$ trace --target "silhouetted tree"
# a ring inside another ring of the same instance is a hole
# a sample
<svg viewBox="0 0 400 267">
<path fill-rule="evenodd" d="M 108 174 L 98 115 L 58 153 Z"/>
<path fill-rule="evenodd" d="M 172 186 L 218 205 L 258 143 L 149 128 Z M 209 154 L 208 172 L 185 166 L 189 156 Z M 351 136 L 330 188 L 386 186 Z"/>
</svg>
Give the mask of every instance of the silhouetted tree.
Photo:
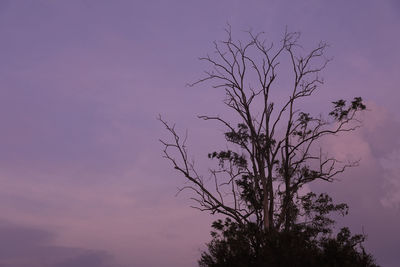
<svg viewBox="0 0 400 267">
<path fill-rule="evenodd" d="M 226 96 L 224 103 L 236 116 L 238 123 L 233 123 L 219 116 L 198 116 L 202 119 L 216 121 L 226 127 L 225 136 L 229 149 L 211 152 L 207 157 L 218 161 L 217 167 L 210 170 L 211 184 L 198 173 L 188 155 L 185 138 L 181 138 L 174 128 L 160 117 L 161 121 L 172 135 L 172 142 L 160 140 L 164 146 L 164 156 L 190 183 L 179 190 L 193 190 L 194 208 L 214 214 L 221 214 L 227 217 L 226 222 L 218 221 L 212 225 L 218 231 L 213 233 L 213 241 L 208 245 L 209 253 L 204 253 L 200 262 L 202 266 L 267 266 L 298 266 L 309 257 L 319 265 L 329 255 L 342 251 L 362 262 L 373 262 L 371 256 L 356 248 L 363 242 L 363 236 L 351 236 L 347 229 L 342 229 L 335 238 L 331 229 L 333 222 L 328 216 L 330 212 L 337 211 L 343 214 L 347 212 L 346 204 L 334 205 L 328 195 L 306 194 L 302 187 L 317 180 L 332 182 L 334 177 L 350 167 L 358 165 L 357 161 L 341 162 L 321 149 L 321 138 L 355 130 L 361 126 L 356 114 L 366 108 L 359 96 L 348 103 L 343 100 L 333 101 L 333 109 L 327 118 L 312 115 L 299 109 L 299 101 L 312 95 L 323 82 L 320 75 L 330 61 L 324 54 L 328 44 L 322 42 L 304 56 L 298 41 L 301 34 L 286 32 L 278 46 L 267 45 L 260 34 L 249 33 L 249 40 L 245 43 L 232 40 L 231 28 L 227 28 L 227 40 L 215 44 L 215 57 L 207 56 L 200 59 L 210 64 L 211 70 L 205 72 L 206 76 L 190 85 L 211 81 L 214 88 L 225 90 Z M 279 101 L 274 93 L 278 88 L 278 72 L 280 63 L 285 60 L 290 65 L 284 79 L 292 84 L 285 100 Z M 298 265 L 288 265 L 280 259 L 287 258 L 292 264 L 297 261 Z M 330 266 L 343 266 L 339 264 Z"/>
</svg>

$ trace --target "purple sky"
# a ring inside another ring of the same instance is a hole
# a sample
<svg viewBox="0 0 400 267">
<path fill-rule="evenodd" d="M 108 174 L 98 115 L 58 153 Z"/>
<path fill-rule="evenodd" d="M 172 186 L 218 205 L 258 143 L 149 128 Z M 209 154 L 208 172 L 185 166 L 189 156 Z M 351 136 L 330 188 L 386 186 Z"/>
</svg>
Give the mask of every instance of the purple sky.
<svg viewBox="0 0 400 267">
<path fill-rule="evenodd" d="M 212 217 L 189 208 L 188 194 L 175 197 L 176 188 L 184 182 L 161 157 L 161 146 L 157 139 L 168 136 L 156 118 L 161 113 L 168 121 L 176 121 L 181 130 L 189 129 L 191 151 L 199 163 L 208 163 L 204 156 L 220 141 L 221 128 L 196 120 L 196 115 L 222 112 L 221 94 L 204 85 L 188 89 L 185 84 L 199 78 L 205 66 L 196 59 L 212 51 L 212 41 L 222 39 L 226 22 L 231 23 L 236 38 L 244 38 L 243 30 L 265 31 L 271 40 L 278 40 L 287 25 L 290 30 L 302 32 L 302 43 L 307 48 L 323 39 L 332 45 L 327 53 L 335 58 L 324 73 L 325 84 L 309 104 L 315 112 L 326 111 L 325 106 L 335 99 L 362 96 L 367 101 L 369 110 L 364 117 L 365 127 L 351 135 L 327 141 L 332 153 L 339 157 L 353 156 L 362 159 L 360 167 L 343 175 L 340 182 L 329 185 L 314 185 L 316 189 L 332 192 L 338 201 L 347 201 L 351 207 L 350 215 L 341 221 L 358 233 L 364 229 L 368 236 L 367 247 L 383 266 L 398 266 L 400 241 L 400 169 L 398 165 L 400 158 L 400 116 L 397 108 L 400 97 L 400 2 L 396 0 L 325 1 L 321 0 L 181 1 L 116 1 L 84 0 L 80 1 L 2 0 L 0 4 L 0 124 L 0 265 L 6 267 L 64 267 L 171 266 L 180 267 L 195 266 L 204 242 L 208 241 Z"/>
</svg>

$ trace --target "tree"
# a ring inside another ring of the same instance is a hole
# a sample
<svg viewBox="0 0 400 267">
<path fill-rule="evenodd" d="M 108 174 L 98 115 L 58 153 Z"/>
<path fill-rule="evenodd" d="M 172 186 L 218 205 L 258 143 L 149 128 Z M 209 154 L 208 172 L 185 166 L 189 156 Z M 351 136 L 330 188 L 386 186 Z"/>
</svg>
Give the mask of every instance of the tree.
<svg viewBox="0 0 400 267">
<path fill-rule="evenodd" d="M 215 52 L 214 58 L 208 55 L 200 59 L 209 63 L 211 70 L 205 72 L 206 76 L 189 86 L 211 81 L 213 88 L 224 90 L 227 98 L 222 102 L 236 115 L 237 124 L 219 116 L 199 115 L 202 120 L 218 122 L 226 128 L 225 136 L 229 149 L 211 152 L 208 157 L 217 161 L 217 167 L 210 170 L 212 183 L 208 183 L 196 170 L 193 162 L 189 160 L 186 144 L 186 138 L 181 138 L 175 128 L 160 117 L 160 120 L 173 137 L 172 142 L 160 140 L 164 146 L 164 156 L 190 183 L 179 190 L 191 190 L 194 194 L 191 199 L 196 203 L 195 208 L 215 214 L 222 214 L 228 219 L 224 222 L 218 221 L 212 225 L 220 234 L 213 232 L 213 240 L 209 245 L 210 254 L 204 253 L 201 262 L 205 266 L 226 266 L 224 265 L 212 265 L 211 257 L 218 257 L 218 253 L 226 251 L 227 247 L 236 253 L 243 254 L 241 258 L 265 259 L 266 251 L 273 251 L 273 243 L 277 241 L 290 240 L 285 246 L 281 247 L 282 251 L 288 251 L 295 240 L 310 248 L 309 253 L 320 251 L 333 242 L 338 249 L 347 242 L 353 242 L 350 247 L 354 248 L 362 243 L 364 237 L 347 235 L 346 229 L 342 229 L 336 238 L 332 238 L 331 226 L 335 222 L 327 216 L 333 211 L 347 214 L 347 206 L 343 204 L 335 205 L 327 194 L 304 193 L 303 187 L 317 180 L 332 182 L 335 177 L 350 167 L 357 166 L 357 161 L 341 161 L 322 150 L 321 143 L 322 138 L 352 131 L 360 127 L 361 123 L 357 118 L 357 114 L 366 108 L 361 97 L 356 97 L 349 103 L 342 99 L 334 102 L 329 117 L 315 116 L 299 109 L 301 100 L 311 96 L 324 83 L 320 75 L 330 61 L 325 55 L 327 44 L 322 42 L 303 56 L 303 49 L 298 43 L 300 34 L 296 32 L 285 32 L 279 45 L 268 44 L 263 38 L 263 33 L 255 34 L 248 32 L 249 38 L 246 42 L 234 41 L 229 27 L 226 40 L 221 42 L 214 42 Z M 291 86 L 285 101 L 277 101 L 276 95 L 279 84 L 279 71 L 282 63 L 287 63 L 290 73 L 284 73 L 286 81 L 291 80 Z M 235 247 L 236 239 L 241 245 Z M 362 254 L 359 249 L 352 252 Z"/>
</svg>

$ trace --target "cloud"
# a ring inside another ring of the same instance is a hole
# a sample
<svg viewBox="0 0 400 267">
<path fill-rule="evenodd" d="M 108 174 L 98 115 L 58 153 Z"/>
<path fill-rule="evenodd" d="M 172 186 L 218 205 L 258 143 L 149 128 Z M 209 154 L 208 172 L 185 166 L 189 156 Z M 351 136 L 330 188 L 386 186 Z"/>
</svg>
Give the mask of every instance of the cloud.
<svg viewBox="0 0 400 267">
<path fill-rule="evenodd" d="M 339 225 L 350 226 L 355 233 L 365 232 L 369 238 L 366 243 L 368 251 L 372 252 L 378 259 L 378 263 L 384 266 L 395 266 L 400 259 L 394 251 L 400 239 L 398 228 L 400 221 L 400 168 L 398 164 L 400 157 L 400 144 L 398 140 L 400 133 L 400 123 L 387 109 L 370 101 L 367 105 L 369 111 L 363 114 L 363 127 L 355 131 L 326 140 L 324 146 L 333 156 L 343 159 L 360 159 L 360 166 L 349 169 L 333 183 L 317 183 L 311 186 L 313 190 L 329 192 L 337 202 L 344 202 L 350 204 L 350 214 L 344 218 L 338 218 Z"/>
<path fill-rule="evenodd" d="M 91 250 L 82 248 L 61 246 L 52 244 L 56 236 L 52 233 L 43 229 L 28 226 L 24 226 L 4 221 L 0 221 L 0 266 L 3 267 L 116 267 L 121 265 L 116 264 L 112 255 L 105 251 L 97 250 Z"/>
<path fill-rule="evenodd" d="M 85 251 L 77 256 L 65 260 L 59 263 L 52 265 L 52 267 L 117 267 L 117 265 L 116 264 L 111 262 L 112 261 L 112 257 L 110 255 L 103 252 L 95 251 Z"/>
</svg>

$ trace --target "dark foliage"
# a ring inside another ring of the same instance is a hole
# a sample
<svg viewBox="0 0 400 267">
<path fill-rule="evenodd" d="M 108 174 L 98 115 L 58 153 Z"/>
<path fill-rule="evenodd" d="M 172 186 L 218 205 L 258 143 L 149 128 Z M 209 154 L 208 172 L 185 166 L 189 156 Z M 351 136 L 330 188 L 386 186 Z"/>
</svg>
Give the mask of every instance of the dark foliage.
<svg viewBox="0 0 400 267">
<path fill-rule="evenodd" d="M 229 219 L 215 221 L 212 226 L 214 230 L 211 234 L 213 238 L 211 242 L 207 244 L 208 252 L 203 252 L 199 263 L 199 267 L 261 267 L 266 266 L 299 267 L 303 266 L 314 267 L 373 267 L 377 266 L 372 255 L 365 252 L 362 244 L 365 239 L 365 235 L 352 235 L 348 228 L 342 228 L 335 236 L 329 227 L 334 221 L 326 217 L 327 210 L 341 210 L 348 208 L 344 205 L 333 205 L 330 199 L 323 195 L 312 204 L 314 210 L 320 213 L 314 217 L 311 223 L 299 223 L 289 231 L 276 232 L 271 230 L 265 231 L 253 223 L 241 225 Z M 306 205 L 311 203 L 307 200 Z"/>
</svg>

